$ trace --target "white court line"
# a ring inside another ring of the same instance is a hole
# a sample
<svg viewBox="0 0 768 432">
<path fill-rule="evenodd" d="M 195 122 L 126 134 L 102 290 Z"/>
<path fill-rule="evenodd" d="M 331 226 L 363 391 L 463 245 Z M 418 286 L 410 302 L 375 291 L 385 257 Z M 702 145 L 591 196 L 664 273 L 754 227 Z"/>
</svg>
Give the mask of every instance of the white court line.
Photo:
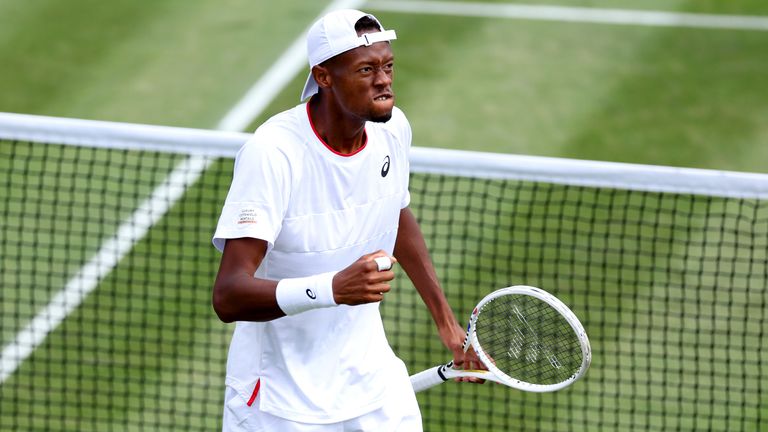
<svg viewBox="0 0 768 432">
<path fill-rule="evenodd" d="M 115 235 L 105 241 L 97 252 L 23 329 L 18 332 L 14 340 L 4 347 L 0 359 L 0 384 L 5 382 L 63 320 L 76 309 L 132 248 L 173 206 L 183 195 L 187 188 L 194 184 L 215 159 L 204 156 L 191 156 L 179 164 L 169 175 L 118 229 Z M 241 131 L 264 110 L 302 68 L 308 68 L 304 46 L 307 28 L 234 107 L 218 122 L 217 129 L 227 131 Z M 332 9 L 358 8 L 365 0 L 335 0 L 322 14 Z M 298 102 L 300 88 L 296 92 Z"/>
<path fill-rule="evenodd" d="M 768 31 L 768 17 L 733 15 L 722 15 L 653 11 L 534 5 L 517 4 L 475 3 L 436 1 L 428 1 L 378 0 L 367 3 L 368 8 L 382 11 L 475 17 L 522 19 L 567 22 L 579 22 L 647 26 L 674 27 Z"/>
</svg>

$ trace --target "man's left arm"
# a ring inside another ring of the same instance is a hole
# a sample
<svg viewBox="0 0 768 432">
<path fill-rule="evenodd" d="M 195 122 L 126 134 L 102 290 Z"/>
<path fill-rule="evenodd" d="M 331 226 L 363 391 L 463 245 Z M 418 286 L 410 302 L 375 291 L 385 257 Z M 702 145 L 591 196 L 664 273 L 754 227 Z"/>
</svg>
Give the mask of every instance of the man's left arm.
<svg viewBox="0 0 768 432">
<path fill-rule="evenodd" d="M 453 353 L 454 363 L 465 368 L 477 368 L 477 358 L 471 353 L 468 357 L 463 350 L 463 345 L 466 333 L 463 327 L 457 321 L 441 288 L 422 233 L 415 217 L 411 210 L 407 207 L 401 210 L 399 220 L 399 227 L 394 250 L 395 257 L 414 285 L 428 309 L 436 325 L 443 344 Z"/>
</svg>

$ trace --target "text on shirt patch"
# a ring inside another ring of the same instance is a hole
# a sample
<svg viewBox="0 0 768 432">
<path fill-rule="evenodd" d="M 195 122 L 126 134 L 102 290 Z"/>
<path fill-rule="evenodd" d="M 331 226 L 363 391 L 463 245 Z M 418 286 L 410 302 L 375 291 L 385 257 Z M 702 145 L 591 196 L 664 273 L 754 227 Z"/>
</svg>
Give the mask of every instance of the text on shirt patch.
<svg viewBox="0 0 768 432">
<path fill-rule="evenodd" d="M 240 212 L 237 219 L 237 224 L 257 224 L 257 213 L 256 209 L 252 208 L 243 208 Z"/>
</svg>

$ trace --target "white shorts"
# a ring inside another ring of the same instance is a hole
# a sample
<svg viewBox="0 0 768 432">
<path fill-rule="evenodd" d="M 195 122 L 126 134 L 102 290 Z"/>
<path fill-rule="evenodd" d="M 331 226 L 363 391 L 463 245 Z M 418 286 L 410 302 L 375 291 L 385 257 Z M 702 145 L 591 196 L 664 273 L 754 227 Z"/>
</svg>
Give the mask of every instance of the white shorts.
<svg viewBox="0 0 768 432">
<path fill-rule="evenodd" d="M 223 432 L 259 432 L 263 431 L 290 432 L 363 432 L 371 431 L 380 432 L 423 432 L 422 420 L 416 397 L 406 373 L 406 379 L 395 379 L 391 381 L 392 385 L 388 388 L 384 406 L 367 414 L 338 423 L 324 424 L 310 424 L 292 421 L 258 410 L 258 399 L 249 408 L 254 411 L 244 419 L 237 418 L 231 410 L 225 407 L 223 419 Z M 234 397 L 240 397 L 234 389 L 227 387 L 225 397 L 225 402 Z"/>
</svg>

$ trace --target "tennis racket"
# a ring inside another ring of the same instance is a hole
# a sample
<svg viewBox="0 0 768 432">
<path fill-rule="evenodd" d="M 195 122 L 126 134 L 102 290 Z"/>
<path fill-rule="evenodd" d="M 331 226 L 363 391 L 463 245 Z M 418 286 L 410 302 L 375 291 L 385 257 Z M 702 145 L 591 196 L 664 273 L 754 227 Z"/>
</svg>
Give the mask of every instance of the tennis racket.
<svg viewBox="0 0 768 432">
<path fill-rule="evenodd" d="M 434 367 L 411 376 L 411 382 L 415 392 L 423 391 L 453 378 L 464 377 L 473 377 L 496 382 L 521 390 L 533 392 L 549 392 L 561 389 L 575 382 L 585 374 L 591 362 L 591 348 L 585 330 L 573 312 L 560 300 L 543 290 L 528 286 L 513 286 L 494 291 L 482 299 L 472 312 L 464 345 L 464 352 L 471 346 L 487 370 L 466 370 L 454 368 L 452 362 Z"/>
</svg>

